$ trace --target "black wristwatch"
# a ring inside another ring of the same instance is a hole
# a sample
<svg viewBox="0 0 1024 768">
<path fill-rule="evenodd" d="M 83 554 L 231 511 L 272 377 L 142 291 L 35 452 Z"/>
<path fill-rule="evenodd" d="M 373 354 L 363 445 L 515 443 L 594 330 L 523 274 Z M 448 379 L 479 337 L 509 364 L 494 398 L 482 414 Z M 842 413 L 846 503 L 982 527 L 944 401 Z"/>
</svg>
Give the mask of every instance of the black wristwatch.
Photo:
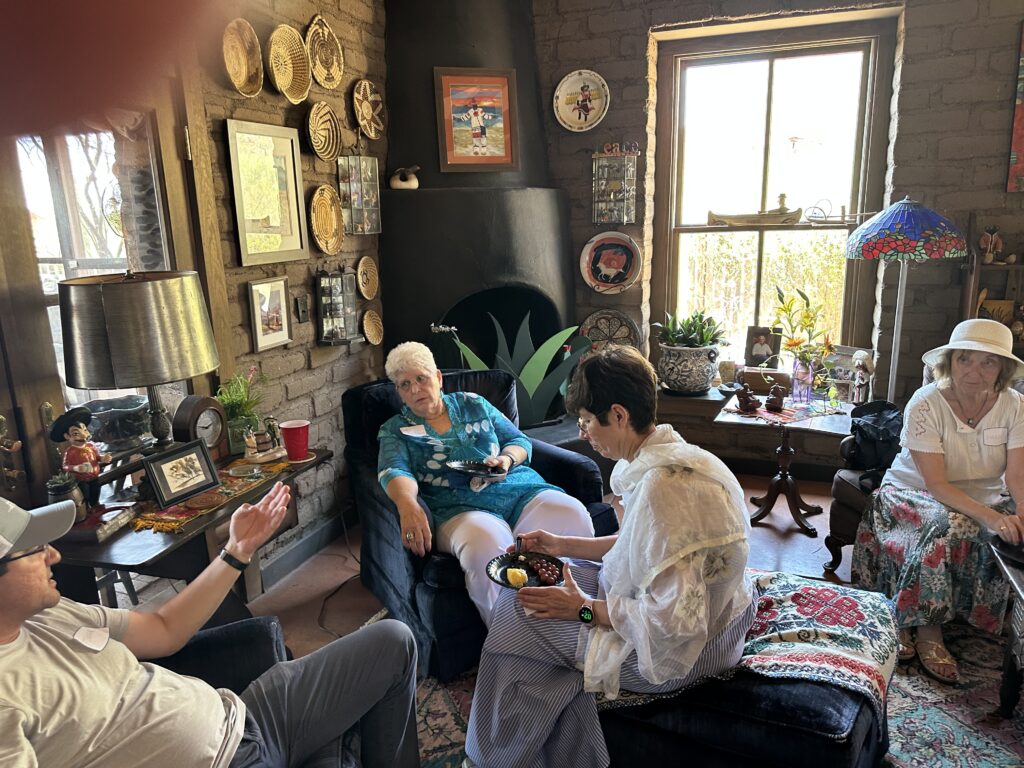
<svg viewBox="0 0 1024 768">
<path fill-rule="evenodd" d="M 244 572 L 249 563 L 244 562 L 235 557 L 225 549 L 222 549 L 219 555 L 220 559 L 240 572 Z"/>
<path fill-rule="evenodd" d="M 579 610 L 578 617 L 581 622 L 588 625 L 592 623 L 594 619 L 594 613 L 592 603 L 586 601 Z"/>
</svg>

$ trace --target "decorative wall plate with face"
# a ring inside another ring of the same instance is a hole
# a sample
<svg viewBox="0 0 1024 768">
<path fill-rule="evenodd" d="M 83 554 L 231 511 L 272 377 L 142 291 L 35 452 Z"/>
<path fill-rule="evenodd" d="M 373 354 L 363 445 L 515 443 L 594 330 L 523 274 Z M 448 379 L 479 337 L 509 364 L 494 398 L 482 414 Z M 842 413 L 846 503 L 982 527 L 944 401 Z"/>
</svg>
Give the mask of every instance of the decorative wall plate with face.
<svg viewBox="0 0 1024 768">
<path fill-rule="evenodd" d="M 598 293 L 616 294 L 626 290 L 636 282 L 642 270 L 643 261 L 641 251 L 635 241 L 627 235 L 616 231 L 608 231 L 595 236 L 588 241 L 582 250 L 580 260 L 580 269 L 586 284 Z"/>
<path fill-rule="evenodd" d="M 600 123 L 607 113 L 610 101 L 610 92 L 606 81 L 596 72 L 589 70 L 576 70 L 566 75 L 555 89 L 553 104 L 555 116 L 560 125 L 573 132 L 581 132 L 590 130 Z"/>
</svg>

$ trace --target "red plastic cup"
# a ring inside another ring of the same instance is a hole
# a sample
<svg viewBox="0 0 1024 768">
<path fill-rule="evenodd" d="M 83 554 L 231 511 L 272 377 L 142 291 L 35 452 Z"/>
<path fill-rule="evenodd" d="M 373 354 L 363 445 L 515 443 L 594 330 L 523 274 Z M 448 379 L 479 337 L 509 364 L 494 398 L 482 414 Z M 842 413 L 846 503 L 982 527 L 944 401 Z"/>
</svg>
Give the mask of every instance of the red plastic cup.
<svg viewBox="0 0 1024 768">
<path fill-rule="evenodd" d="M 306 420 L 293 420 L 280 423 L 279 426 L 284 442 L 289 461 L 301 461 L 307 458 L 309 451 L 308 447 L 310 422 Z"/>
</svg>

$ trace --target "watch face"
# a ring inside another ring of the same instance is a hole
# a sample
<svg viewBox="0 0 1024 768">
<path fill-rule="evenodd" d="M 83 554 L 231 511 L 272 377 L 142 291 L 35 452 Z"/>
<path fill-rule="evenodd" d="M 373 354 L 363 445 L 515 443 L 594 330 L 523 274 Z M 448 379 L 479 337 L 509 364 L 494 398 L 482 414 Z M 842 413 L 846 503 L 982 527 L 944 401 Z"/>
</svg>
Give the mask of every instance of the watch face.
<svg viewBox="0 0 1024 768">
<path fill-rule="evenodd" d="M 208 448 L 213 448 L 220 441 L 224 431 L 224 422 L 219 412 L 213 408 L 208 408 L 202 412 L 197 420 L 195 429 L 197 438 L 202 439 Z"/>
<path fill-rule="evenodd" d="M 582 622 L 586 623 L 590 623 L 593 621 L 594 615 L 592 610 L 589 606 L 585 605 L 580 608 L 579 613 L 579 617 Z"/>
</svg>

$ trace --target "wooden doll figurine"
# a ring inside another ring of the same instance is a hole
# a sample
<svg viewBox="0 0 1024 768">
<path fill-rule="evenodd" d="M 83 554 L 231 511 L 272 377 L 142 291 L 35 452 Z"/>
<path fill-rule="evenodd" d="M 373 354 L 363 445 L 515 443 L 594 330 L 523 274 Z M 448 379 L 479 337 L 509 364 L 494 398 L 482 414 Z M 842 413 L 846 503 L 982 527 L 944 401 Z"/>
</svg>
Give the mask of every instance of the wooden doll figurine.
<svg viewBox="0 0 1024 768">
<path fill-rule="evenodd" d="M 774 384 L 769 391 L 769 395 L 765 403 L 765 408 L 772 412 L 781 413 L 784 406 L 784 399 L 787 391 L 786 388 L 779 384 Z"/>
<path fill-rule="evenodd" d="M 102 465 L 111 462 L 111 454 L 101 454 L 96 444 L 90 441 L 91 435 L 87 426 L 91 419 L 91 413 L 88 408 L 79 406 L 61 415 L 54 421 L 50 429 L 49 436 L 55 443 L 66 442 L 70 443 L 63 453 L 62 468 L 76 478 L 89 507 L 98 506 L 101 486 L 98 480 Z"/>
<path fill-rule="evenodd" d="M 739 410 L 744 413 L 755 413 L 760 406 L 760 402 L 752 392 L 747 384 L 743 384 L 736 394 Z"/>
</svg>

